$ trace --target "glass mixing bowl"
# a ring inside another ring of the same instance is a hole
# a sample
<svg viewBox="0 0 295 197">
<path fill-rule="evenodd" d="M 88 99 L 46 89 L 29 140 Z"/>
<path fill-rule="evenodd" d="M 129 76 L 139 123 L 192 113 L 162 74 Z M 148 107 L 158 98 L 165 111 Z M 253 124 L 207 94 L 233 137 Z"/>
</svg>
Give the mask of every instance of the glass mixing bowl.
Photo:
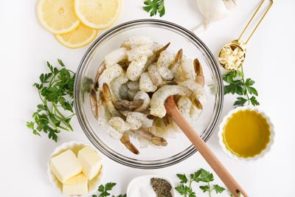
<svg viewBox="0 0 295 197">
<path fill-rule="evenodd" d="M 182 132 L 176 133 L 167 138 L 168 146 L 159 148 L 154 146 L 140 147 L 141 145 L 134 142 L 140 151 L 140 155 L 134 155 L 122 145 L 119 139 L 109 134 L 110 126 L 97 121 L 93 115 L 91 108 L 90 100 L 88 95 L 85 97 L 83 89 L 83 81 L 88 78 L 94 79 L 98 68 L 103 61 L 105 56 L 111 51 L 118 48 L 123 41 L 133 36 L 148 36 L 156 42 L 163 44 L 171 43 L 169 50 L 175 52 L 181 48 L 186 56 L 192 58 L 198 57 L 203 67 L 208 91 L 207 100 L 203 110 L 197 120 L 192 122 L 193 126 L 200 134 L 203 140 L 207 141 L 211 135 L 215 127 L 220 115 L 223 103 L 223 91 L 222 78 L 215 59 L 211 52 L 201 40 L 190 31 L 176 24 L 160 20 L 146 19 L 127 22 L 113 28 L 100 36 L 96 40 L 88 50 L 82 59 L 78 69 L 75 84 L 75 106 L 78 119 L 81 126 L 86 135 L 95 147 L 96 147 L 105 155 L 111 159 L 119 163 L 130 167 L 146 169 L 152 169 L 166 167 L 182 161 L 192 155 L 196 150 Z"/>
</svg>

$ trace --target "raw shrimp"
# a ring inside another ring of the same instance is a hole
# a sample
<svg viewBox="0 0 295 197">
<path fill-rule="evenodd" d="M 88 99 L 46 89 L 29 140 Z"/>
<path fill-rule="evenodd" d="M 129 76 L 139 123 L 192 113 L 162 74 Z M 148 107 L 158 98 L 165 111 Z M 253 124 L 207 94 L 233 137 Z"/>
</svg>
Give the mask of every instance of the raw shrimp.
<svg viewBox="0 0 295 197">
<path fill-rule="evenodd" d="M 152 56 L 148 58 L 147 65 L 149 65 L 153 64 L 157 62 L 159 58 L 161 53 L 167 49 L 169 47 L 170 43 L 168 43 L 162 47 L 158 44 L 154 44 L 153 47 L 153 54 Z"/>
<path fill-rule="evenodd" d="M 154 64 L 153 64 L 149 66 L 148 69 L 148 73 L 150 78 L 154 85 L 158 87 L 159 86 L 163 84 L 163 80 L 161 76 L 158 71 L 157 66 Z"/>
<path fill-rule="evenodd" d="M 120 140 L 123 145 L 129 150 L 133 153 L 135 154 L 139 154 L 139 153 L 138 149 L 134 146 L 130 140 L 129 134 L 126 132 L 124 132 Z"/>
<path fill-rule="evenodd" d="M 205 83 L 205 79 L 202 66 L 201 65 L 198 59 L 196 58 L 194 61 L 194 70 L 196 74 L 195 81 L 203 87 L 204 87 Z"/>
<path fill-rule="evenodd" d="M 113 100 L 111 92 L 109 86 L 105 83 L 104 83 L 102 88 L 102 92 L 103 100 L 106 105 L 107 109 L 113 117 L 114 116 L 118 116 L 120 117 L 121 115 L 116 109 L 113 103 Z"/>
<path fill-rule="evenodd" d="M 154 92 L 157 88 L 158 87 L 154 85 L 148 73 L 146 72 L 145 72 L 141 75 L 139 84 L 140 90 L 141 90 L 145 92 Z"/>
<path fill-rule="evenodd" d="M 175 58 L 173 54 L 167 51 L 162 51 L 158 59 L 157 64 L 158 71 L 162 78 L 166 80 L 171 80 L 175 77 L 174 76 L 172 72 L 169 68 L 170 66 L 173 62 Z"/>
<path fill-rule="evenodd" d="M 179 95 L 186 96 L 191 94 L 191 90 L 190 92 L 189 89 L 185 87 L 177 85 L 164 85 L 154 93 L 151 99 L 150 106 L 151 104 L 150 113 L 151 114 L 161 118 L 165 116 L 166 115 L 165 102 L 168 97 L 174 95 Z"/>
<path fill-rule="evenodd" d="M 99 114 L 98 115 L 99 111 L 99 105 L 97 96 L 97 92 L 93 89 L 91 89 L 90 94 L 90 99 L 91 109 L 95 118 L 97 119 Z"/>
<path fill-rule="evenodd" d="M 114 102 L 114 104 L 116 108 L 117 109 L 121 111 L 132 111 L 142 106 L 144 102 L 142 99 L 138 99 L 138 100 L 129 101 L 127 100 L 119 100 Z"/>
<path fill-rule="evenodd" d="M 114 128 L 116 130 L 121 133 L 123 133 L 129 130 L 130 130 L 130 125 L 123 120 L 122 118 L 118 117 L 112 117 L 108 122 L 110 126 Z"/>
<path fill-rule="evenodd" d="M 135 94 L 134 99 L 135 100 L 141 100 L 143 101 L 142 105 L 135 109 L 136 112 L 140 112 L 145 111 L 148 107 L 150 103 L 150 98 L 148 94 L 146 92 L 142 91 L 139 91 Z"/>
<path fill-rule="evenodd" d="M 153 144 L 159 146 L 165 146 L 167 145 L 167 141 L 163 138 L 155 135 L 148 130 L 150 129 L 141 129 L 137 131 L 136 130 L 136 134 L 137 134 L 143 138 L 149 141 Z"/>
<path fill-rule="evenodd" d="M 137 81 L 142 73 L 143 73 L 146 65 L 147 59 L 147 57 L 146 56 L 142 56 L 137 59 L 131 62 L 128 67 L 126 73 L 127 77 L 132 81 Z"/>
<path fill-rule="evenodd" d="M 122 61 L 126 59 L 127 59 L 127 52 L 126 48 L 121 48 L 117 49 L 111 52 L 107 55 L 105 57 L 104 61 L 106 65 L 106 67 L 109 67 Z"/>
<path fill-rule="evenodd" d="M 152 46 L 147 45 L 143 45 L 141 46 L 140 46 L 133 48 L 127 52 L 128 61 L 131 61 L 129 62 L 136 60 L 141 57 L 143 56 L 148 57 L 152 56 L 153 55 L 153 51 L 151 47 Z"/>
<path fill-rule="evenodd" d="M 137 81 L 129 81 L 127 84 L 127 86 L 129 90 L 138 91 L 139 89 L 139 82 Z"/>
<path fill-rule="evenodd" d="M 120 90 L 123 84 L 124 84 L 128 82 L 128 78 L 124 75 L 126 74 L 123 74 L 119 76 L 112 81 L 111 81 L 110 85 L 112 92 L 114 95 L 114 96 L 117 100 L 122 99 L 121 95 L 120 94 Z"/>
<path fill-rule="evenodd" d="M 123 115 L 126 115 L 126 121 L 130 126 L 130 130 L 134 130 L 132 131 L 140 129 L 142 126 L 142 122 L 138 119 L 133 116 L 129 116 L 131 115 L 128 116 L 128 113 L 128 112 L 125 114 Z"/>
<path fill-rule="evenodd" d="M 135 36 L 130 38 L 122 44 L 122 47 L 124 47 L 128 49 L 130 49 L 145 45 L 150 46 L 152 46 L 154 42 L 148 37 L 142 36 Z"/>
<path fill-rule="evenodd" d="M 99 82 L 99 87 L 101 90 L 104 83 L 105 85 L 105 82 L 108 86 L 112 80 L 120 76 L 123 72 L 123 70 L 121 66 L 117 64 L 113 65 L 105 69 L 100 76 L 98 80 Z"/>
<path fill-rule="evenodd" d="M 182 96 L 177 102 L 177 105 L 179 110 L 184 116 L 189 117 L 191 112 L 191 108 L 193 107 L 192 104 L 191 100 L 187 97 Z"/>
<path fill-rule="evenodd" d="M 174 75 L 176 74 L 178 70 L 181 65 L 183 57 L 183 51 L 181 48 L 177 53 L 173 62 L 170 67 L 171 70 Z"/>
<path fill-rule="evenodd" d="M 199 99 L 204 93 L 203 87 L 199 84 L 198 84 L 193 80 L 187 80 L 178 84 L 189 89 L 192 93 L 191 98 L 193 103 L 197 108 L 202 109 L 203 107 L 200 101 L 199 100 Z"/>
<path fill-rule="evenodd" d="M 184 58 L 181 64 L 182 69 L 183 73 L 183 77 L 186 79 L 193 79 L 191 80 L 195 79 L 195 75 L 193 61 L 191 59 L 185 58 Z"/>
<path fill-rule="evenodd" d="M 137 92 L 137 90 L 133 90 L 129 89 L 127 91 L 128 98 L 129 100 L 133 100 L 135 95 Z"/>
<path fill-rule="evenodd" d="M 106 66 L 107 65 L 103 64 L 102 65 L 101 64 L 97 70 L 94 83 L 94 88 L 97 92 L 99 85 L 99 79 L 101 75 L 106 68 Z"/>
<path fill-rule="evenodd" d="M 119 94 L 121 99 L 129 99 L 128 96 L 128 89 L 127 84 L 122 84 L 121 88 L 119 90 Z"/>
<path fill-rule="evenodd" d="M 148 118 L 147 119 L 147 115 L 139 112 L 127 112 L 126 115 L 126 122 L 128 122 L 130 124 L 134 124 L 134 122 L 138 122 L 138 120 L 141 124 L 141 125 L 138 129 L 142 126 L 143 128 L 147 128 L 152 127 L 153 123 L 153 120 Z"/>
<path fill-rule="evenodd" d="M 196 75 L 195 80 L 187 80 L 183 82 L 182 82 L 179 84 L 190 89 L 193 93 L 192 101 L 195 106 L 199 109 L 203 109 L 203 106 L 199 98 L 204 95 L 204 88 L 205 81 L 202 67 L 198 59 L 195 59 L 194 62 L 194 68 Z"/>
</svg>

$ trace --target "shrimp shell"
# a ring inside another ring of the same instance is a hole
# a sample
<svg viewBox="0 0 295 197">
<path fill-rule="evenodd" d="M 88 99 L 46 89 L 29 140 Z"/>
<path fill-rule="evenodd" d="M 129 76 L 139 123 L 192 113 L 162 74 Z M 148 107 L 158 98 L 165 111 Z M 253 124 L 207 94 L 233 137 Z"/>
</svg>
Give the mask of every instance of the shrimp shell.
<svg viewBox="0 0 295 197">
<path fill-rule="evenodd" d="M 204 72 L 203 74 L 203 69 L 198 59 L 196 58 L 194 61 L 194 69 L 196 74 L 195 81 L 203 87 L 204 87 L 205 83 Z"/>
<path fill-rule="evenodd" d="M 177 85 L 164 85 L 154 93 L 151 99 L 150 106 L 151 104 L 150 113 L 151 114 L 161 118 L 165 116 L 166 115 L 165 102 L 168 97 L 174 95 L 178 95 L 187 96 L 191 94 L 191 90 L 190 92 L 189 89 L 185 87 Z"/>
<path fill-rule="evenodd" d="M 171 69 L 172 73 L 176 73 L 182 62 L 183 56 L 183 51 L 181 48 L 177 53 L 175 57 L 174 62 L 171 64 L 170 69 Z"/>
<path fill-rule="evenodd" d="M 166 146 L 168 144 L 166 140 L 163 138 L 155 135 L 148 130 L 150 129 L 141 129 L 135 132 L 137 133 L 137 134 L 143 138 L 149 141 L 153 144 L 159 146 Z"/>
<path fill-rule="evenodd" d="M 121 115 L 116 109 L 113 103 L 113 99 L 112 96 L 109 86 L 105 83 L 104 83 L 102 88 L 102 92 L 103 100 L 106 105 L 107 109 L 111 114 L 113 116 L 121 116 Z"/>
<path fill-rule="evenodd" d="M 129 150 L 133 153 L 135 154 L 139 154 L 139 153 L 138 149 L 134 146 L 130 140 L 129 134 L 125 132 L 124 132 L 120 140 L 123 145 Z"/>
</svg>

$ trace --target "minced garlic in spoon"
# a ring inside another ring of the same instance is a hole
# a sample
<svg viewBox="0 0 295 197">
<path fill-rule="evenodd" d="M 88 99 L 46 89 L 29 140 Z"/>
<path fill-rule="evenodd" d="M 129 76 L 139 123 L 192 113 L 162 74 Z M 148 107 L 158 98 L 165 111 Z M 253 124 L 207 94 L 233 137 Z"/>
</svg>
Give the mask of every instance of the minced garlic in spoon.
<svg viewBox="0 0 295 197">
<path fill-rule="evenodd" d="M 272 6 L 273 4 L 273 0 L 270 0 L 270 5 L 267 7 L 265 12 L 264 12 L 256 25 L 253 30 L 248 37 L 244 43 L 241 39 L 249 26 L 258 13 L 265 1 L 266 0 L 262 0 L 258 7 L 243 30 L 241 34 L 237 40 L 234 40 L 224 46 L 221 50 L 219 54 L 219 61 L 220 63 L 225 69 L 230 70 L 237 70 L 243 65 L 246 55 L 246 45 L 255 32 L 258 27 Z"/>
</svg>

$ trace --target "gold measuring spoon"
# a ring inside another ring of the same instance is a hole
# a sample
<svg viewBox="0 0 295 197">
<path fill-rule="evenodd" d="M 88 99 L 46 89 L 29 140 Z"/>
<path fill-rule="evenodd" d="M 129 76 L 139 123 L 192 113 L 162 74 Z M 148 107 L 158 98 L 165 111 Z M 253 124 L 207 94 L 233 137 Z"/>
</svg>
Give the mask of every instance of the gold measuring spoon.
<svg viewBox="0 0 295 197">
<path fill-rule="evenodd" d="M 270 0 L 270 3 L 266 10 L 262 15 L 258 22 L 248 37 L 245 41 L 242 41 L 242 38 L 255 17 L 256 17 L 259 11 L 262 7 L 266 0 L 262 0 L 261 2 L 248 22 L 244 28 L 238 39 L 232 41 L 224 46 L 221 50 L 219 54 L 219 61 L 220 63 L 225 69 L 230 70 L 237 70 L 243 65 L 246 55 L 246 46 L 249 41 L 265 17 L 272 6 L 274 2 L 274 0 Z"/>
</svg>

